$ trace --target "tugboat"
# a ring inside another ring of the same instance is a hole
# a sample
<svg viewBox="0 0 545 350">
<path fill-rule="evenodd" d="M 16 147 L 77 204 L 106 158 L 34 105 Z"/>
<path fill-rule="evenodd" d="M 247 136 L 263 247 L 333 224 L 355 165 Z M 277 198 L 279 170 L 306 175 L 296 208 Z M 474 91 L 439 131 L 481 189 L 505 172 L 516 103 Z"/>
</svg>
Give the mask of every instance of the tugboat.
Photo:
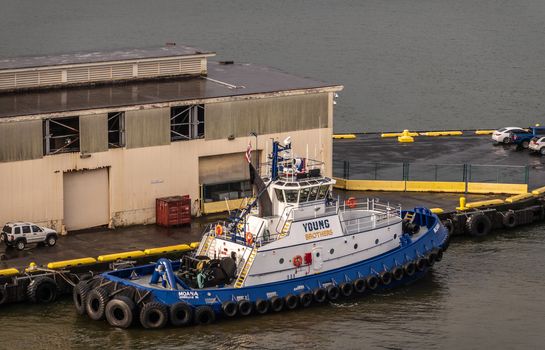
<svg viewBox="0 0 545 350">
<path fill-rule="evenodd" d="M 435 262 L 440 261 L 448 245 L 448 232 L 436 215 L 427 209 L 419 207 L 409 210 L 373 199 L 358 200 L 352 197 L 344 201 L 333 199 L 331 190 L 336 181 L 322 174 L 323 163 L 293 155 L 291 141 L 288 137 L 284 142 L 273 141 L 271 154 L 260 175 L 250 162 L 250 174 L 256 189 L 256 199 L 225 221 L 207 226 L 197 251 L 175 262 L 162 257 L 156 263 L 106 272 L 88 281 L 80 282 L 74 289 L 74 300 L 77 311 L 96 320 L 105 318 L 112 326 L 127 328 L 138 321 L 145 328 L 162 328 L 169 322 L 175 326 L 212 323 L 219 317 L 245 316 L 293 309 L 405 285 L 423 277 Z"/>
</svg>

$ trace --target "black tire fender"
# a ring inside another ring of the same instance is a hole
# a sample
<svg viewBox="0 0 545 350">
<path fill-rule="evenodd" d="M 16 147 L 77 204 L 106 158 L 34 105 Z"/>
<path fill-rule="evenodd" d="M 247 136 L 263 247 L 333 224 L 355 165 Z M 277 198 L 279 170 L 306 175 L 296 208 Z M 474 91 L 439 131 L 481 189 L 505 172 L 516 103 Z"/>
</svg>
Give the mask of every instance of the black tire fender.
<svg viewBox="0 0 545 350">
<path fill-rule="evenodd" d="M 518 224 L 516 214 L 513 210 L 509 210 L 503 214 L 502 222 L 505 227 L 512 228 L 516 227 Z"/>
<path fill-rule="evenodd" d="M 379 284 L 379 280 L 377 276 L 373 275 L 368 277 L 367 277 L 366 281 L 367 287 L 369 290 L 376 290 Z"/>
<path fill-rule="evenodd" d="M 323 288 L 317 288 L 313 291 L 314 301 L 316 301 L 318 303 L 322 303 L 326 300 L 327 296 L 326 290 Z"/>
<path fill-rule="evenodd" d="M 447 230 L 449 237 L 454 231 L 454 224 L 452 220 L 451 219 L 447 219 L 442 222 L 443 225 Z"/>
<path fill-rule="evenodd" d="M 284 300 L 283 299 L 278 297 L 279 296 L 274 296 L 269 299 L 271 310 L 275 312 L 280 312 L 283 308 L 284 304 Z"/>
<path fill-rule="evenodd" d="M 248 316 L 252 313 L 253 309 L 253 305 L 252 304 L 249 300 L 243 299 L 241 300 L 239 300 L 237 304 L 239 314 L 242 316 Z"/>
<path fill-rule="evenodd" d="M 168 320 L 168 310 L 167 306 L 159 302 L 149 302 L 142 307 L 139 318 L 140 322 L 144 328 L 153 329 L 158 329 L 162 328 L 167 324 Z"/>
<path fill-rule="evenodd" d="M 491 232 L 492 225 L 491 220 L 485 214 L 481 213 L 477 213 L 472 215 L 467 219 L 466 224 L 466 229 L 469 234 L 475 236 L 484 236 Z"/>
<path fill-rule="evenodd" d="M 169 310 L 170 321 L 172 325 L 177 327 L 180 326 L 186 326 L 190 324 L 193 320 L 193 308 L 185 302 L 179 302 L 172 305 Z"/>
<path fill-rule="evenodd" d="M 236 316 L 238 310 L 237 307 L 237 303 L 236 303 L 233 301 L 226 301 L 222 303 L 222 310 L 224 314 L 228 317 L 232 317 Z"/>
<path fill-rule="evenodd" d="M 435 264 L 436 258 L 436 253 L 434 252 L 430 252 L 426 257 L 426 261 L 428 266 L 431 267 Z"/>
<path fill-rule="evenodd" d="M 92 289 L 87 296 L 85 306 L 86 304 L 86 310 L 87 314 L 91 319 L 96 320 L 100 320 L 104 318 L 105 309 L 106 305 L 109 300 L 109 294 L 106 289 L 102 287 L 97 287 L 99 288 Z"/>
<path fill-rule="evenodd" d="M 398 281 L 399 281 L 403 278 L 404 274 L 403 268 L 399 266 L 396 266 L 392 271 L 392 275 L 395 280 Z"/>
<path fill-rule="evenodd" d="M 135 302 L 130 298 L 126 296 L 116 296 L 115 298 L 110 300 L 107 304 L 105 310 L 105 316 L 109 324 L 115 327 L 122 328 L 126 329 L 130 327 L 134 321 L 134 317 L 136 306 Z"/>
<path fill-rule="evenodd" d="M 31 302 L 41 304 L 50 303 L 56 300 L 58 292 L 57 286 L 54 280 L 49 277 L 41 276 L 31 281 L 27 288 L 27 296 Z"/>
<path fill-rule="evenodd" d="M 341 293 L 344 297 L 349 297 L 352 295 L 353 291 L 353 287 L 352 283 L 346 282 L 348 283 L 343 283 L 339 286 Z"/>
<path fill-rule="evenodd" d="M 215 314 L 213 310 L 210 306 L 200 306 L 196 308 L 195 313 L 195 320 L 197 324 L 204 325 L 208 325 L 214 322 L 215 320 Z"/>
<path fill-rule="evenodd" d="M 294 295 L 293 294 L 289 294 L 285 296 L 285 305 L 288 310 L 292 310 L 298 307 L 299 302 L 298 298 Z"/>
<path fill-rule="evenodd" d="M 5 285 L 1 285 L 3 286 L 0 286 L 0 305 L 1 305 L 7 302 L 8 298 L 8 293 L 7 289 Z"/>
<path fill-rule="evenodd" d="M 416 263 L 416 267 L 418 271 L 424 271 L 426 269 L 427 265 L 427 259 L 423 258 L 419 258 Z"/>
<path fill-rule="evenodd" d="M 309 292 L 302 292 L 299 296 L 299 301 L 302 307 L 305 308 L 310 306 L 313 300 L 313 294 Z"/>
<path fill-rule="evenodd" d="M 340 292 L 339 287 L 335 285 L 329 285 L 326 290 L 327 298 L 332 301 L 334 301 L 338 299 Z"/>
<path fill-rule="evenodd" d="M 443 249 L 439 249 L 438 251 L 437 249 L 435 260 L 436 262 L 440 262 L 442 260 L 443 256 Z"/>
<path fill-rule="evenodd" d="M 410 277 L 414 275 L 416 271 L 416 266 L 415 262 L 411 261 L 407 263 L 406 263 L 403 268 L 406 275 Z"/>
<path fill-rule="evenodd" d="M 380 274 L 380 280 L 383 285 L 387 286 L 387 285 L 391 284 L 392 280 L 392 273 L 389 271 L 385 271 Z"/>
<path fill-rule="evenodd" d="M 354 291 L 357 293 L 361 293 L 365 292 L 366 288 L 366 283 L 364 279 L 360 278 L 359 278 L 353 281 L 353 283 Z"/>
<path fill-rule="evenodd" d="M 85 281 L 81 281 L 74 286 L 72 296 L 73 294 L 73 300 L 75 308 L 77 313 L 81 315 L 86 315 L 86 303 L 87 297 L 91 289 L 90 285 Z"/>
<path fill-rule="evenodd" d="M 257 299 L 255 303 L 255 309 L 258 314 L 266 314 L 269 310 L 269 301 L 265 299 Z"/>
</svg>

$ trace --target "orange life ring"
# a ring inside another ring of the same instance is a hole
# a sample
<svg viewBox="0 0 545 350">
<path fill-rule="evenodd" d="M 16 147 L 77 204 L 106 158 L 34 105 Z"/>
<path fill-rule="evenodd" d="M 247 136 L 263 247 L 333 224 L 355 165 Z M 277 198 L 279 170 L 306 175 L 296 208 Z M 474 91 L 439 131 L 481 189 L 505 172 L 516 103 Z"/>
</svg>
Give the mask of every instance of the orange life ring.
<svg viewBox="0 0 545 350">
<path fill-rule="evenodd" d="M 355 208 L 357 203 L 355 197 L 349 197 L 345 202 L 348 207 L 351 208 Z"/>
<path fill-rule="evenodd" d="M 300 267 L 302 264 L 303 260 L 301 256 L 299 255 L 298 255 L 293 258 L 293 265 L 296 267 Z"/>
<path fill-rule="evenodd" d="M 252 245 L 253 243 L 253 234 L 250 232 L 246 232 L 246 237 L 245 235 L 246 242 L 248 245 Z"/>
<path fill-rule="evenodd" d="M 223 229 L 221 225 L 219 224 L 218 223 L 215 227 L 215 232 L 217 236 L 221 236 L 223 232 Z"/>
</svg>

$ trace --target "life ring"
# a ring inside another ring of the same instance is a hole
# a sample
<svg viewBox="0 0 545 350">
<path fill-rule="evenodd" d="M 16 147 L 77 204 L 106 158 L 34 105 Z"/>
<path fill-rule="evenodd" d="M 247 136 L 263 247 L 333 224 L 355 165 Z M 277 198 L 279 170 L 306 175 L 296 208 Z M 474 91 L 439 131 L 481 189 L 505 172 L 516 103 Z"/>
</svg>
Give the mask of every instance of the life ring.
<svg viewBox="0 0 545 350">
<path fill-rule="evenodd" d="M 253 243 L 253 238 L 254 238 L 252 233 L 250 232 L 246 232 L 245 238 L 247 245 L 252 245 Z"/>
<path fill-rule="evenodd" d="M 491 230 L 492 226 L 491 220 L 485 214 L 481 213 L 476 213 L 471 216 L 466 222 L 466 229 L 469 234 L 475 236 L 484 236 L 488 234 Z"/>
<path fill-rule="evenodd" d="M 517 223 L 517 218 L 514 211 L 512 210 L 508 210 L 504 215 L 502 221 L 504 225 L 505 226 L 509 228 L 513 228 L 517 226 L 518 222 Z"/>
<path fill-rule="evenodd" d="M 215 233 L 217 236 L 221 236 L 223 233 L 223 227 L 219 224 L 218 223 L 215 227 Z"/>
<path fill-rule="evenodd" d="M 355 197 L 349 197 L 345 202 L 348 207 L 351 208 L 355 208 L 357 203 Z"/>
<path fill-rule="evenodd" d="M 301 256 L 299 255 L 298 255 L 293 258 L 293 265 L 296 267 L 300 267 L 302 264 L 303 260 Z"/>
</svg>

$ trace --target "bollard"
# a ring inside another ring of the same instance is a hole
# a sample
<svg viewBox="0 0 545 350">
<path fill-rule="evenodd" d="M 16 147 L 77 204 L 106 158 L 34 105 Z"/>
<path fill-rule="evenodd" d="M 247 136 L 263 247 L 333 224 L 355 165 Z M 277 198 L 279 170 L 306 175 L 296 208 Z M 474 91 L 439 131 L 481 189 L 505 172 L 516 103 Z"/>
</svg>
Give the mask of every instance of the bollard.
<svg viewBox="0 0 545 350">
<path fill-rule="evenodd" d="M 407 143 L 414 142 L 414 138 L 411 136 L 410 135 L 409 130 L 405 129 L 402 133 L 401 136 L 398 137 L 398 142 L 403 143 Z"/>
<path fill-rule="evenodd" d="M 459 200 L 459 202 L 460 206 L 457 208 L 455 209 L 461 210 L 465 210 L 466 208 L 466 197 L 462 196 L 461 196 Z"/>
</svg>

